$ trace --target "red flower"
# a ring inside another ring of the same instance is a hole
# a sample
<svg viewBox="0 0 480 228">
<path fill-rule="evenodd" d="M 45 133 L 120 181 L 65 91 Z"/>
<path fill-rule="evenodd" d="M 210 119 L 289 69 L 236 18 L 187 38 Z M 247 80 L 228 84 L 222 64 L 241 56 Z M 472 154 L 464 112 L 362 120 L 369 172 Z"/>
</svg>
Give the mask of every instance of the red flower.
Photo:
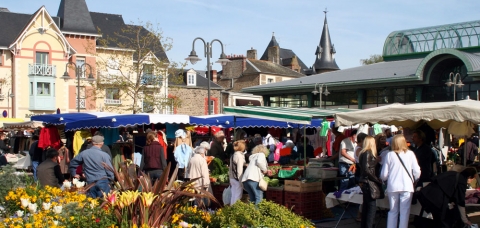
<svg viewBox="0 0 480 228">
<path fill-rule="evenodd" d="M 96 223 L 98 223 L 100 222 L 100 218 L 96 218 L 95 222 L 96 220 Z"/>
</svg>

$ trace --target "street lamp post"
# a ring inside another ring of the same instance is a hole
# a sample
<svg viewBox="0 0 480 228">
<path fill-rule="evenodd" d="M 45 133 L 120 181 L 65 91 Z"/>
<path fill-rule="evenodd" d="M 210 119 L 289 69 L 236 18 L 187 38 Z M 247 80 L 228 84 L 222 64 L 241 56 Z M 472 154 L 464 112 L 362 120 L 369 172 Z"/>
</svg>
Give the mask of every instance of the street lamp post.
<svg viewBox="0 0 480 228">
<path fill-rule="evenodd" d="M 315 95 L 319 94 L 320 102 L 320 103 L 319 107 L 322 108 L 322 93 L 326 96 L 327 96 L 331 93 L 328 90 L 327 85 L 325 84 L 316 83 L 315 86 L 314 90 L 311 92 Z M 323 86 L 325 86 L 325 91 L 323 91 Z M 317 85 L 319 85 L 318 90 L 317 89 Z"/>
<path fill-rule="evenodd" d="M 210 59 L 212 56 L 212 46 L 213 42 L 217 41 L 221 46 L 222 52 L 219 59 L 216 63 L 219 63 L 223 65 L 223 66 L 230 62 L 224 53 L 224 49 L 223 44 L 220 40 L 216 39 L 214 39 L 210 42 L 205 42 L 205 40 L 199 37 L 198 37 L 193 40 L 192 46 L 192 50 L 190 54 L 185 60 L 189 61 L 193 64 L 201 60 L 198 56 L 195 51 L 194 45 L 196 40 L 200 40 L 203 42 L 204 46 L 204 50 L 205 56 L 207 59 L 207 75 L 208 81 L 207 86 L 208 92 L 207 97 L 208 115 L 211 115 L 210 98 L 210 82 L 211 78 L 210 65 Z"/>
<path fill-rule="evenodd" d="M 445 84 L 449 87 L 454 86 L 453 89 L 454 90 L 453 95 L 454 101 L 456 101 L 456 87 L 460 88 L 464 86 L 464 85 L 461 80 L 461 76 L 460 73 L 453 74 L 455 73 L 451 72 L 447 81 Z M 453 77 L 453 82 L 452 80 Z M 458 78 L 458 82 L 457 80 Z"/>
<path fill-rule="evenodd" d="M 13 103 L 13 99 L 14 95 L 13 93 L 10 93 L 10 88 L 8 92 L 7 103 L 7 107 L 8 105 L 7 110 L 8 110 L 7 113 L 7 117 L 10 117 L 10 98 L 12 98 L 12 103 Z M 13 104 L 12 105 L 13 108 Z"/>
<path fill-rule="evenodd" d="M 90 81 L 94 81 L 95 79 L 93 76 L 92 71 L 92 67 L 91 65 L 87 63 L 83 63 L 82 65 L 78 66 L 73 62 L 68 62 L 66 65 L 66 69 L 64 74 L 62 78 L 66 81 L 70 79 L 70 77 L 68 73 L 68 65 L 73 65 L 73 69 L 74 68 L 77 81 L 77 112 L 80 112 L 80 84 L 81 74 L 86 72 L 86 70 L 81 70 L 85 67 L 83 66 L 88 66 L 90 70 L 90 72 L 87 79 L 85 80 Z"/>
</svg>

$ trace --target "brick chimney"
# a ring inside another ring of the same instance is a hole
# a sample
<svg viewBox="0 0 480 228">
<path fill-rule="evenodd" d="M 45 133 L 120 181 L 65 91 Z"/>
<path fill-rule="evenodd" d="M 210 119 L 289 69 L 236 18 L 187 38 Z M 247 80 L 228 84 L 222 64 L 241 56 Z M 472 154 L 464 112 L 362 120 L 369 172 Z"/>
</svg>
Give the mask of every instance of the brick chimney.
<svg viewBox="0 0 480 228">
<path fill-rule="evenodd" d="M 280 64 L 279 48 L 278 46 L 268 47 L 268 61 L 278 64 Z"/>
<path fill-rule="evenodd" d="M 211 70 L 210 72 L 211 80 L 215 83 L 219 82 L 218 81 L 217 74 L 217 70 Z"/>
<path fill-rule="evenodd" d="M 256 60 L 257 58 L 257 50 L 252 48 L 249 50 L 247 50 L 247 57 L 248 59 L 252 59 Z"/>
</svg>

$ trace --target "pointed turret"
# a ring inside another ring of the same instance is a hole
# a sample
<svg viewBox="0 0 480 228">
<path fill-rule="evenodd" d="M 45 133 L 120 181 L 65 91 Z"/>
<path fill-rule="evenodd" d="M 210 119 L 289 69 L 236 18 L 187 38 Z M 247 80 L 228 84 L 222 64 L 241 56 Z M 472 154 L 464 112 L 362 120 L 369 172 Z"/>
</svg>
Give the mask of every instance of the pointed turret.
<svg viewBox="0 0 480 228">
<path fill-rule="evenodd" d="M 274 32 L 273 31 L 271 41 L 269 43 L 265 51 L 260 59 L 261 60 L 266 60 L 270 59 L 268 57 L 268 52 L 269 48 L 273 47 L 277 47 L 280 48 L 279 45 L 279 44 L 276 40 Z"/>
<path fill-rule="evenodd" d="M 61 30 L 64 32 L 81 33 L 94 34 L 98 34 L 98 33 L 93 23 L 85 0 L 61 0 L 57 16 L 61 18 Z"/>
<path fill-rule="evenodd" d="M 325 15 L 324 24 L 319 46 L 317 46 L 315 54 L 316 56 L 315 62 L 313 66 L 314 71 L 318 74 L 331 71 L 335 71 L 340 69 L 336 63 L 334 56 L 336 52 L 334 46 L 331 41 L 327 21 L 327 17 L 326 15 L 328 11 L 324 11 Z"/>
</svg>

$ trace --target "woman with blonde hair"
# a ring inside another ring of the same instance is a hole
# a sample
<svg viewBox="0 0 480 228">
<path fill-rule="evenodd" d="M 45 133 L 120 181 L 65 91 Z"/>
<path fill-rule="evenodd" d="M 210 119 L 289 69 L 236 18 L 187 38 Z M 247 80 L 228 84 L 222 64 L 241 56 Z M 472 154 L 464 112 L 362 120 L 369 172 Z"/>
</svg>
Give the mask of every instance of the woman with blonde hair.
<svg viewBox="0 0 480 228">
<path fill-rule="evenodd" d="M 375 173 L 377 162 L 377 153 L 375 139 L 370 136 L 366 136 L 363 142 L 359 157 L 360 174 L 360 178 L 359 182 L 363 193 L 363 203 L 362 207 L 361 228 L 369 228 L 373 227 L 373 223 L 375 218 L 376 208 L 376 199 L 383 198 L 383 194 L 382 183 Z"/>
<path fill-rule="evenodd" d="M 246 144 L 244 140 L 238 140 L 233 143 L 234 153 L 230 158 L 229 174 L 231 190 L 231 198 L 230 205 L 233 205 L 237 201 L 241 199 L 243 193 L 243 189 L 241 181 L 245 163 L 246 164 L 244 152 L 246 148 Z"/>
<path fill-rule="evenodd" d="M 252 149 L 252 154 L 249 158 L 249 163 L 241 179 L 245 190 L 248 192 L 250 201 L 255 203 L 257 205 L 260 203 L 263 197 L 263 193 L 259 185 L 260 180 L 264 178 L 264 174 L 271 173 L 267 168 L 267 163 L 265 154 L 268 149 L 263 145 L 258 145 Z"/>
<path fill-rule="evenodd" d="M 420 176 L 421 172 L 415 154 L 410 150 L 408 148 L 406 140 L 403 135 L 395 135 L 392 140 L 391 151 L 387 152 L 383 159 L 383 164 L 380 177 L 383 181 L 387 181 L 387 191 L 390 207 L 388 214 L 387 227 L 397 227 L 397 221 L 399 221 L 399 228 L 407 228 L 410 214 L 410 207 L 414 190 L 414 183 Z"/>
</svg>

